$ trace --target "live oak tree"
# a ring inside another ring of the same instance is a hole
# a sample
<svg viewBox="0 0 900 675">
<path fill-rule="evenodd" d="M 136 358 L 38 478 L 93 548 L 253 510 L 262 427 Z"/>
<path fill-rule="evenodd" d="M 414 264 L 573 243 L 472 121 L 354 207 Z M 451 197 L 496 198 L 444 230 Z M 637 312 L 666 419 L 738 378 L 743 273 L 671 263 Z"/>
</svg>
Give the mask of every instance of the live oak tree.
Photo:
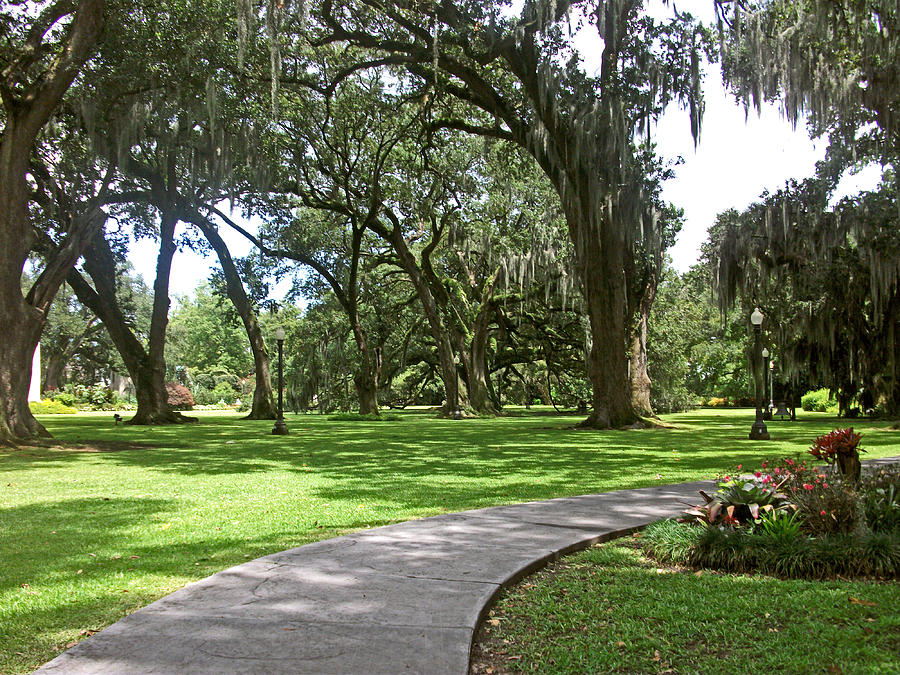
<svg viewBox="0 0 900 675">
<path fill-rule="evenodd" d="M 117 63 L 117 69 L 97 68 L 86 74 L 80 117 L 97 156 L 116 158 L 118 183 L 129 188 L 130 206 L 118 207 L 125 220 L 159 242 L 153 316 L 147 347 L 128 335 L 127 326 L 109 327 L 136 386 L 139 410 L 129 422 L 137 425 L 180 422 L 186 418 L 168 408 L 165 386 L 165 340 L 169 306 L 168 290 L 172 261 L 178 245 L 202 245 L 186 234 L 176 235 L 181 222 L 195 225 L 220 259 L 230 295 L 245 326 L 257 369 L 257 383 L 251 417 L 271 418 L 273 414 L 267 352 L 256 320 L 227 249 L 206 216 L 216 204 L 242 187 L 249 175 L 258 180 L 258 173 L 247 169 L 259 146 L 259 129 L 243 107 L 235 115 L 227 104 L 242 100 L 241 82 L 229 79 L 234 63 L 235 22 L 231 6 L 210 0 L 201 6 L 173 2 L 159 8 L 141 7 L 112 39 L 104 41 L 100 56 L 105 63 Z M 94 302 L 105 323 L 120 321 L 121 315 L 115 311 L 114 289 L 96 281 L 93 288 L 74 280 L 85 303 Z M 107 278 L 112 260 L 100 239 L 86 253 L 86 269 Z M 186 48 L 173 54 L 170 41 L 176 36 Z"/>
<path fill-rule="evenodd" d="M 23 294 L 21 281 L 25 263 L 35 241 L 29 206 L 30 189 L 27 177 L 42 132 L 59 108 L 68 90 L 86 61 L 91 57 L 104 26 L 106 6 L 104 0 L 57 1 L 7 5 L 0 12 L 0 22 L 3 32 L 0 48 L 0 96 L 3 106 L 0 140 L 0 322 L 4 327 L 4 338 L 0 343 L 0 445 L 47 434 L 29 411 L 27 400 L 32 358 L 51 303 L 68 271 L 93 233 L 104 221 L 98 206 L 92 205 L 63 232 L 59 233 L 59 245 L 29 290 Z"/>
<path fill-rule="evenodd" d="M 519 16 L 511 19 L 499 6 L 484 4 L 462 6 L 455 3 L 413 4 L 398 2 L 376 4 L 363 1 L 351 3 L 326 2 L 312 12 L 318 30 L 313 30 L 313 44 L 346 43 L 368 51 L 359 55 L 359 68 L 400 65 L 427 85 L 432 82 L 435 100 L 449 96 L 469 104 L 491 117 L 487 125 L 467 117 L 441 118 L 439 107 L 432 124 L 512 141 L 530 153 L 557 190 L 566 218 L 593 338 L 588 360 L 595 408 L 585 425 L 601 427 L 622 426 L 636 421 L 626 374 L 626 260 L 638 235 L 643 203 L 641 174 L 633 158 L 631 137 L 669 102 L 677 99 L 690 108 L 693 131 L 698 134 L 702 109 L 699 66 L 703 42 L 700 30 L 683 14 L 667 25 L 656 24 L 641 13 L 643 3 L 635 0 L 611 0 L 594 3 L 526 2 Z M 603 43 L 600 73 L 594 78 L 585 76 L 564 38 L 566 17 L 578 7 L 585 7 Z"/>
<path fill-rule="evenodd" d="M 792 183 L 747 210 L 719 240 L 717 281 L 722 301 L 728 306 L 738 294 L 760 293 L 777 286 L 789 288 L 795 305 L 808 309 L 797 318 L 801 329 L 788 340 L 789 368 L 808 367 L 812 377 L 841 391 L 845 400 L 862 389 L 871 402 L 876 397 L 891 414 L 897 411 L 896 299 L 900 272 L 894 234 L 897 230 L 897 160 L 900 155 L 900 65 L 900 10 L 895 3 L 876 0 L 776 0 L 768 2 L 718 1 L 725 79 L 747 105 L 778 98 L 788 118 L 795 122 L 807 114 L 812 135 L 829 134 L 829 151 L 816 176 L 801 183 Z M 876 190 L 831 209 L 827 202 L 844 170 L 872 160 L 892 169 L 885 174 L 895 185 L 884 183 Z"/>
</svg>

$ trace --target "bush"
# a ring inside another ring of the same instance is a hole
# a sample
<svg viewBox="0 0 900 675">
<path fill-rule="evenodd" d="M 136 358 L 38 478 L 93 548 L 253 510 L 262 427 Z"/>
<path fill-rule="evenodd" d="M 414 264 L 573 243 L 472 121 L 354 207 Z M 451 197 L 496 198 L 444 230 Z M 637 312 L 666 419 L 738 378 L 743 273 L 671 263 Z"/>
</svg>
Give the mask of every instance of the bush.
<svg viewBox="0 0 900 675">
<path fill-rule="evenodd" d="M 216 384 L 209 394 L 211 400 L 210 403 L 217 403 L 221 401 L 228 405 L 232 405 L 234 402 L 237 395 L 236 391 L 230 383 L 226 381 L 223 381 Z"/>
<path fill-rule="evenodd" d="M 839 470 L 843 480 L 858 483 L 861 476 L 861 466 L 859 456 L 859 451 L 866 452 L 859 448 L 861 434 L 853 432 L 852 428 L 836 429 L 828 434 L 817 437 L 809 452 L 817 459 L 826 463 L 830 466 L 836 466 Z"/>
<path fill-rule="evenodd" d="M 801 406 L 804 411 L 811 412 L 832 412 L 836 413 L 838 409 L 838 404 L 836 400 L 831 397 L 830 392 L 827 388 L 820 389 L 808 392 L 801 397 Z"/>
<path fill-rule="evenodd" d="M 900 577 L 900 535 L 879 533 L 857 538 L 842 533 L 811 539 L 794 528 L 785 528 L 777 532 L 768 532 L 761 527 L 749 533 L 744 529 L 731 530 L 708 526 L 699 527 L 673 521 L 664 521 L 647 528 L 642 537 L 642 544 L 649 555 L 664 563 L 708 568 L 737 573 L 757 571 L 782 577 L 816 579 L 850 576 L 868 576 L 889 579 Z"/>
<path fill-rule="evenodd" d="M 656 412 L 665 414 L 671 413 L 688 411 L 697 408 L 700 404 L 700 399 L 695 395 L 682 387 L 672 391 L 652 392 L 651 399 L 651 405 Z"/>
<path fill-rule="evenodd" d="M 865 477 L 860 488 L 867 523 L 874 532 L 887 533 L 891 532 L 900 533 L 900 464 L 880 468 L 873 474 Z"/>
<path fill-rule="evenodd" d="M 725 398 L 714 397 L 710 397 L 707 402 L 707 405 L 711 407 L 724 407 L 729 405 L 727 397 Z"/>
<path fill-rule="evenodd" d="M 189 410 L 193 408 L 194 400 L 189 390 L 184 386 L 175 382 L 167 382 L 165 385 L 167 393 L 168 404 L 174 410 Z"/>
<path fill-rule="evenodd" d="M 76 403 L 75 395 L 64 391 L 56 391 L 49 395 L 48 398 L 65 406 L 74 408 Z"/>
<path fill-rule="evenodd" d="M 78 412 L 74 406 L 66 405 L 60 401 L 45 398 L 40 401 L 29 402 L 29 407 L 33 414 L 74 414 Z"/>
</svg>

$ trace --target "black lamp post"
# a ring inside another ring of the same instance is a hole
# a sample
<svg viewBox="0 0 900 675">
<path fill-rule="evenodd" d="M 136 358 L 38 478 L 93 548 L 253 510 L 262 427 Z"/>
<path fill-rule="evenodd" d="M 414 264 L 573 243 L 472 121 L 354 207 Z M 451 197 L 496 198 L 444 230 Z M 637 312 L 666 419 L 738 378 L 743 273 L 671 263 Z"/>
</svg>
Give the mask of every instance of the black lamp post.
<svg viewBox="0 0 900 675">
<path fill-rule="evenodd" d="M 769 440 L 770 436 L 762 417 L 762 398 L 765 394 L 761 394 L 759 385 L 757 384 L 756 389 L 756 410 L 755 421 L 751 429 L 749 436 L 750 440 Z M 761 326 L 764 318 L 762 313 L 757 306 L 751 315 L 750 319 L 754 329 L 754 354 L 756 362 L 762 364 L 761 341 Z M 763 378 L 755 379 L 757 383 Z"/>
<path fill-rule="evenodd" d="M 275 336 L 278 346 L 278 396 L 277 417 L 272 432 L 275 435 L 286 435 L 289 433 L 283 416 L 283 344 L 285 337 L 285 333 L 284 328 L 280 327 L 275 330 Z"/>
<path fill-rule="evenodd" d="M 769 360 L 770 352 L 765 346 L 762 351 L 762 370 L 763 374 L 762 397 L 762 402 L 763 420 L 772 419 L 769 415 L 769 406 L 767 402 L 767 396 L 769 389 L 768 377 L 769 375 Z"/>
</svg>

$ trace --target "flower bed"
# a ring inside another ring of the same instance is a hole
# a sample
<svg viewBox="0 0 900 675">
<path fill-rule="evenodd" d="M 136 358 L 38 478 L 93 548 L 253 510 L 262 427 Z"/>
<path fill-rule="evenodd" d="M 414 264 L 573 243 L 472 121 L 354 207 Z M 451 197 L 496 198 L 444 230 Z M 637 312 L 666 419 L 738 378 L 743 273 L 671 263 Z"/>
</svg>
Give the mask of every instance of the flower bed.
<svg viewBox="0 0 900 675">
<path fill-rule="evenodd" d="M 642 537 L 647 551 L 661 561 L 733 572 L 760 572 L 795 578 L 826 578 L 840 576 L 891 578 L 900 577 L 900 464 L 883 466 L 863 474 L 858 456 L 861 436 L 850 429 L 841 429 L 817 438 L 809 453 L 827 464 L 825 468 L 812 467 L 802 460 L 787 458 L 763 462 L 759 470 L 749 474 L 725 475 L 718 480 L 718 490 L 713 496 L 701 491 L 706 503 L 689 508 L 679 521 L 664 521 L 648 528 Z"/>
</svg>

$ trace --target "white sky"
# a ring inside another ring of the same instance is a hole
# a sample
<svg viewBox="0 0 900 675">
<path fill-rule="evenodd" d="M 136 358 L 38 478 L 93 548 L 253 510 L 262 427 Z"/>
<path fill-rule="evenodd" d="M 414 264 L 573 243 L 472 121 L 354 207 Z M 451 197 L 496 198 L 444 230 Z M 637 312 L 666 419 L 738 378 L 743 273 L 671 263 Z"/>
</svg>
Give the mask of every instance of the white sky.
<svg viewBox="0 0 900 675">
<path fill-rule="evenodd" d="M 793 130 L 775 105 L 765 106 L 759 116 L 753 109 L 749 115 L 724 91 L 718 66 L 708 66 L 704 89 L 706 108 L 699 145 L 694 149 L 687 113 L 673 106 L 663 115 L 654 133 L 658 153 L 667 158 L 683 157 L 684 163 L 676 168 L 676 177 L 665 184 L 662 197 L 685 210 L 685 222 L 676 244 L 669 252 L 678 271 L 683 272 L 698 260 L 700 247 L 717 214 L 729 208 L 741 210 L 757 199 L 764 190 L 775 191 L 791 178 L 802 179 L 811 176 L 816 162 L 824 157 L 826 141 L 809 139 L 804 125 Z M 173 260 L 171 295 L 189 295 L 218 264 L 213 253 L 207 259 L 190 251 L 179 251 Z M 155 276 L 156 245 L 145 240 L 134 246 L 128 258 L 149 285 Z M 838 189 L 840 196 L 875 187 L 881 175 L 881 167 L 870 167 L 858 174 L 845 177 Z M 586 55 L 586 69 L 596 68 L 597 45 L 602 44 L 597 36 L 583 31 L 576 38 L 576 46 Z M 224 226 L 221 232 L 234 256 L 247 255 L 250 243 Z M 279 288 L 282 295 L 287 288 L 284 282 Z M 712 5 L 703 1 L 702 8 Z"/>
</svg>

